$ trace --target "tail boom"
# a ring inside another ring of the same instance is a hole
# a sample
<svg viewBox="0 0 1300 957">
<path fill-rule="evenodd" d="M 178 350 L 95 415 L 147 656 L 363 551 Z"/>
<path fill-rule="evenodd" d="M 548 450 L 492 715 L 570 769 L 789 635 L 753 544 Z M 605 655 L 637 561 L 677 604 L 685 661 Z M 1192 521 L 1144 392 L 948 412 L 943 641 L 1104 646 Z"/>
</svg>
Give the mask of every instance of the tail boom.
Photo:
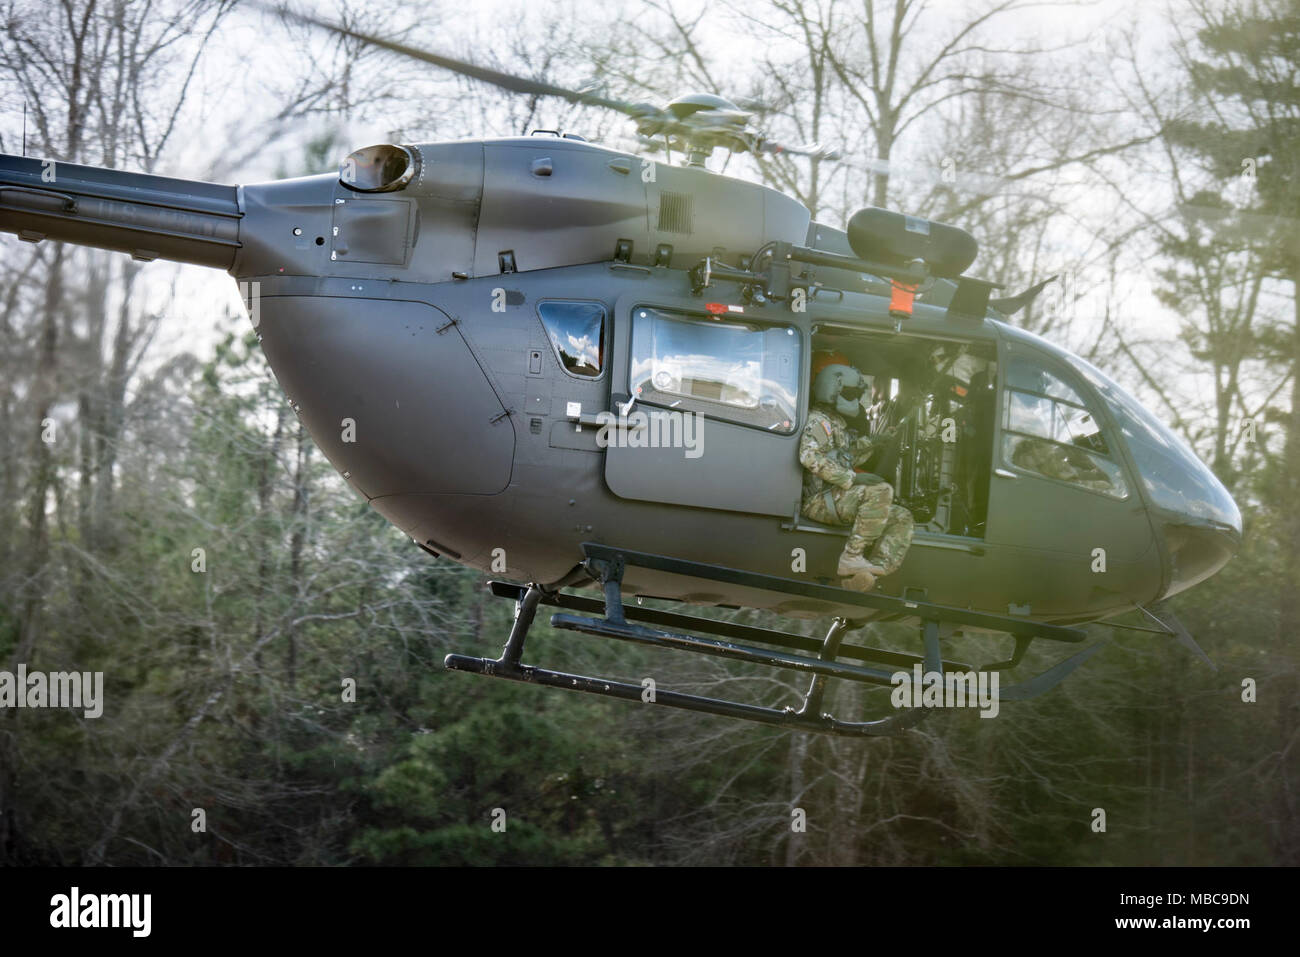
<svg viewBox="0 0 1300 957">
<path fill-rule="evenodd" d="M 49 239 L 126 252 L 141 261 L 164 259 L 230 270 L 240 247 L 239 228 L 242 215 L 237 187 L 23 157 L 0 153 L 0 232 L 14 233 L 27 242 Z"/>
</svg>

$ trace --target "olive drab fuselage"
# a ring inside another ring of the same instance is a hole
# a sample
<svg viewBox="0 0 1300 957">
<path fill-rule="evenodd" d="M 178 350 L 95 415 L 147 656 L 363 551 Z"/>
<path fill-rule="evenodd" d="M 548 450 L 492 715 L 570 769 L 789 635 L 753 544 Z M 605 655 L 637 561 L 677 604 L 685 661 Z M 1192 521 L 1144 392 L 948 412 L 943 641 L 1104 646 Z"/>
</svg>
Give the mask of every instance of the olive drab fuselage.
<svg viewBox="0 0 1300 957">
<path fill-rule="evenodd" d="M 822 335 L 883 355 L 912 343 L 970 345 L 997 359 L 985 382 L 989 417 L 960 460 L 987 514 L 975 534 L 944 531 L 940 519 L 918 524 L 906 561 L 879 588 L 955 607 L 1070 622 L 1099 618 L 1154 601 L 1213 574 L 1235 551 L 1241 521 L 1222 486 L 1193 456 L 1143 445 L 1124 396 L 1063 350 L 988 316 L 957 321 L 946 308 L 952 284 L 922 288 L 906 321 L 890 315 L 888 297 L 855 290 L 827 268 L 801 303 L 746 297 L 738 284 L 719 279 L 696 295 L 687 272 L 704 260 L 740 267 L 765 244 L 780 241 L 851 255 L 845 232 L 813 222 L 806 207 L 774 190 L 693 168 L 673 167 L 568 138 L 533 137 L 408 146 L 416 162 L 400 189 L 359 193 L 331 174 L 235 188 L 60 164 L 56 184 L 42 183 L 39 160 L 0 156 L 0 228 L 31 240 L 58 239 L 227 269 L 242 285 L 263 349 L 290 403 L 328 459 L 358 494 L 423 548 L 500 577 L 541 584 L 561 581 L 582 561 L 581 542 L 595 542 L 779 576 L 832 583 L 847 531 L 802 516 L 799 441 L 809 413 L 809 361 Z M 1115 476 L 1108 491 L 1050 476 L 1012 460 L 1015 410 L 1064 400 L 1007 383 L 1022 364 L 1044 368 L 1076 396 L 1061 415 L 1092 415 L 1106 445 L 1088 452 Z M 763 608 L 800 615 L 862 612 L 823 601 L 629 567 L 623 593 Z M 634 442 L 673 414 L 698 414 L 698 455 L 668 442 Z M 625 424 L 601 429 L 600 413 L 624 414 Z M 952 458 L 934 445 L 933 468 Z"/>
</svg>

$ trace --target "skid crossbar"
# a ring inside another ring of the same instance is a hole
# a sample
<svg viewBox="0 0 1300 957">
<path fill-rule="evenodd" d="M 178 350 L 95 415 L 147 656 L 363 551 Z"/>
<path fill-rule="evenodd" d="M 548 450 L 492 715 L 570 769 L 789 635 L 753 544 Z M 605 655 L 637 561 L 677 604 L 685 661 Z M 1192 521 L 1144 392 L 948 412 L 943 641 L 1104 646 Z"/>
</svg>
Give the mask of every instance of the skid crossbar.
<svg viewBox="0 0 1300 957">
<path fill-rule="evenodd" d="M 633 605 L 623 605 L 625 619 L 663 626 L 678 631 L 701 631 L 750 643 L 768 644 L 794 651 L 820 653 L 825 645 L 823 639 L 725 621 L 716 620 Z M 864 662 L 875 662 L 895 666 L 895 670 L 910 670 L 914 664 L 923 663 L 923 656 L 857 645 L 845 644 L 840 647 L 836 657 Z M 602 614 L 605 605 L 601 600 L 558 592 L 542 594 L 539 604 L 581 612 Z M 488 586 L 494 596 L 521 601 L 528 588 L 513 583 L 490 580 Z M 944 659 L 945 671 L 970 671 L 970 663 Z"/>
<path fill-rule="evenodd" d="M 605 563 L 618 562 L 643 568 L 818 599 L 840 605 L 855 605 L 901 617 L 939 620 L 948 623 L 988 629 L 1014 635 L 1076 643 L 1084 641 L 1087 634 L 1080 629 L 1037 621 L 1026 617 L 980 612 L 873 592 L 861 593 L 829 585 L 760 574 L 726 567 L 622 549 L 598 543 L 583 543 L 582 549 L 588 560 Z"/>
<path fill-rule="evenodd" d="M 922 721 L 934 709 L 908 708 L 872 721 L 844 721 L 820 710 L 828 681 L 833 678 L 888 686 L 896 672 L 920 665 L 927 674 L 968 670 L 969 666 L 940 657 L 941 625 L 963 625 L 1000 630 L 1016 637 L 1013 659 L 989 666 L 988 671 L 1017 665 L 1034 637 L 1077 643 L 1085 637 L 1082 630 L 872 593 L 863 593 L 590 543 L 586 543 L 584 572 L 603 587 L 604 601 L 568 594 L 536 584 L 488 583 L 493 595 L 516 600 L 516 617 L 500 658 L 492 659 L 448 654 L 444 665 L 449 669 L 753 721 L 798 730 L 862 737 L 896 734 Z M 805 673 L 812 677 L 800 707 L 777 708 L 544 669 L 521 662 L 524 643 L 539 607 L 543 604 L 589 615 L 558 613 L 551 617 L 553 627 L 662 648 L 683 650 Z M 920 620 L 921 655 L 843 644 L 842 638 L 853 628 L 849 620 L 837 616 L 823 639 L 622 603 L 622 578 L 628 565 L 870 608 L 892 619 L 904 617 Z M 1100 648 L 1094 644 L 1027 682 L 1001 689 L 1003 700 L 1023 700 L 1052 688 Z"/>
</svg>

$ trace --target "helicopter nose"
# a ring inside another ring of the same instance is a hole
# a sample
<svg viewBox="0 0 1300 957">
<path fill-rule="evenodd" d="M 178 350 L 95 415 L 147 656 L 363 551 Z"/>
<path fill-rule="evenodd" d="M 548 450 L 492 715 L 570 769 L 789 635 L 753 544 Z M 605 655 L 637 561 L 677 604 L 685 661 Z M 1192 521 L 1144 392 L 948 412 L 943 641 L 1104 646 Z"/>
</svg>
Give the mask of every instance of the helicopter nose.
<svg viewBox="0 0 1300 957">
<path fill-rule="evenodd" d="M 1222 568 L 1238 552 L 1242 539 L 1243 529 L 1240 511 L 1230 494 L 1212 471 L 1189 452 L 1183 463 L 1184 469 L 1176 482 L 1162 481 L 1159 473 L 1149 472 L 1143 476 L 1151 497 L 1153 523 L 1163 539 L 1167 568 L 1167 586 L 1161 598 L 1172 596 L 1208 578 Z"/>
<path fill-rule="evenodd" d="M 1162 544 L 1165 588 L 1155 601 L 1179 593 L 1218 572 L 1236 553 L 1243 537 L 1241 511 L 1218 477 L 1181 438 L 1100 370 L 1079 357 L 1070 355 L 1065 357 L 1102 395 L 1128 448 L 1141 484 L 1152 525 Z"/>
<path fill-rule="evenodd" d="M 1200 520 L 1193 522 L 1191 516 L 1180 516 L 1180 520 L 1166 521 L 1163 525 L 1163 534 L 1169 566 L 1169 584 L 1160 598 L 1172 596 L 1210 577 L 1222 568 L 1238 551 L 1242 538 L 1240 519 L 1234 524 L 1222 524 Z"/>
</svg>

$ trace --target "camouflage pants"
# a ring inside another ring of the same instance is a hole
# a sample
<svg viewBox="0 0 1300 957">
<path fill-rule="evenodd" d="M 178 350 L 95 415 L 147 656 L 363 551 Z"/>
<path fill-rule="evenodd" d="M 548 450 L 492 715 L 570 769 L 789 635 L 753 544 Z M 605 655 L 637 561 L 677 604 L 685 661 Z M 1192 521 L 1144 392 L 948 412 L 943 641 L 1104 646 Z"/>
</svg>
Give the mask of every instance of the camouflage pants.
<svg viewBox="0 0 1300 957">
<path fill-rule="evenodd" d="M 844 552 L 850 555 L 862 555 L 869 546 L 873 548 L 867 559 L 890 575 L 901 566 L 912 540 L 914 524 L 913 516 L 904 507 L 892 505 L 893 489 L 889 484 L 856 485 L 846 490 L 832 487 L 805 498 L 802 509 L 803 515 L 825 524 L 852 526 Z"/>
</svg>

